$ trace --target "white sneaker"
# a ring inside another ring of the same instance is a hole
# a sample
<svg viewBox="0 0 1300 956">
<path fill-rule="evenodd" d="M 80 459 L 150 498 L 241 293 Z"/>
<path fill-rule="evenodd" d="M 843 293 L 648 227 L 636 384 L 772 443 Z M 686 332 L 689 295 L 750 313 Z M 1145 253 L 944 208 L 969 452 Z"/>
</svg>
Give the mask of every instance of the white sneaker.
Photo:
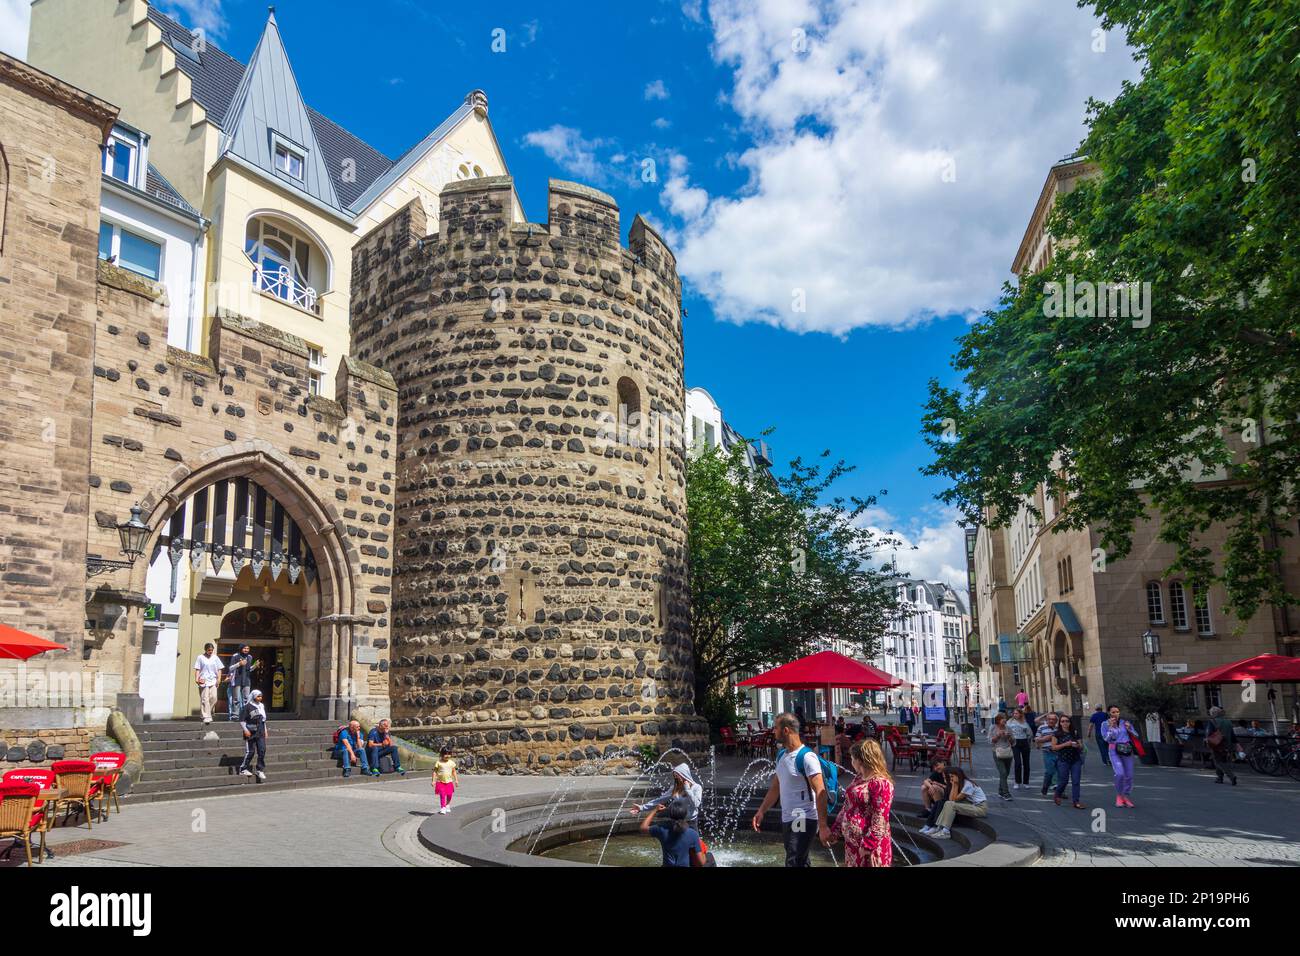
<svg viewBox="0 0 1300 956">
<path fill-rule="evenodd" d="M 239 774 L 240 776 L 249 777 L 253 777 L 253 772 L 247 769 L 242 769 Z"/>
<path fill-rule="evenodd" d="M 925 835 L 929 835 L 935 833 L 938 828 L 930 825 L 926 825 L 921 828 L 919 832 Z"/>
<path fill-rule="evenodd" d="M 266 774 L 262 770 L 256 771 L 256 776 L 259 782 L 265 782 L 266 778 Z"/>
<path fill-rule="evenodd" d="M 949 829 L 945 828 L 939 828 L 931 835 L 937 839 L 951 839 L 951 833 Z"/>
</svg>

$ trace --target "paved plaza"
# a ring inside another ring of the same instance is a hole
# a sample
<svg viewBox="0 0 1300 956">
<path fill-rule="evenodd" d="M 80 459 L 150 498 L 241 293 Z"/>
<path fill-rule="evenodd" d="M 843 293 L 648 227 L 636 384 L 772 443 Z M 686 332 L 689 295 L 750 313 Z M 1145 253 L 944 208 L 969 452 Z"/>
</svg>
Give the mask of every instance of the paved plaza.
<svg viewBox="0 0 1300 956">
<path fill-rule="evenodd" d="M 258 793 L 252 784 L 236 795 L 126 806 L 102 825 L 58 828 L 50 836 L 57 857 L 44 866 L 245 866 L 252 852 L 260 864 L 298 866 L 458 866 L 426 850 L 417 839 L 415 830 L 433 814 L 434 798 L 427 776 L 412 774 L 405 778 L 385 778 L 366 785 Z M 1039 866 L 1259 866 L 1300 864 L 1300 785 L 1288 778 L 1263 778 L 1242 766 L 1239 786 L 1215 785 L 1213 772 L 1189 768 L 1138 767 L 1133 795 L 1135 810 L 1115 809 L 1110 771 L 1090 753 L 1083 774 L 1083 811 L 1040 797 L 1041 759 L 1036 753 L 1033 789 L 1016 791 L 1010 804 L 998 800 L 990 748 L 983 740 L 975 745 L 975 777 L 991 798 L 990 824 L 1006 817 L 1031 829 L 1043 843 Z M 484 775 L 464 775 L 454 807 L 572 786 L 576 790 L 610 786 L 607 776 L 571 778 Z M 898 800 L 918 801 L 921 772 L 897 774 Z M 746 761 L 730 758 L 719 761 L 718 782 L 736 778 Z M 86 840 L 109 841 L 117 845 L 80 853 Z M 58 856 L 61 844 L 75 852 Z"/>
</svg>

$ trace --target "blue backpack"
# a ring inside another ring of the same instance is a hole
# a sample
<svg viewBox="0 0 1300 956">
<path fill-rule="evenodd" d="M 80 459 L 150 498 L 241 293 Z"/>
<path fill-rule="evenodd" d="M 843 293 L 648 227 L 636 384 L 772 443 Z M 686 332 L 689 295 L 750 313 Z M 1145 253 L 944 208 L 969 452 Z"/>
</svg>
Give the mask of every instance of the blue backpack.
<svg viewBox="0 0 1300 956">
<path fill-rule="evenodd" d="M 828 815 L 834 812 L 837 806 L 839 793 L 838 782 L 838 770 L 837 766 L 818 755 L 823 781 L 828 797 L 827 811 Z M 808 746 L 801 746 L 794 758 L 796 766 L 805 777 L 809 784 L 809 790 L 811 793 L 811 785 L 803 761 L 804 754 L 813 751 Z M 781 747 L 776 756 L 776 760 L 778 764 L 785 754 L 785 749 Z"/>
</svg>

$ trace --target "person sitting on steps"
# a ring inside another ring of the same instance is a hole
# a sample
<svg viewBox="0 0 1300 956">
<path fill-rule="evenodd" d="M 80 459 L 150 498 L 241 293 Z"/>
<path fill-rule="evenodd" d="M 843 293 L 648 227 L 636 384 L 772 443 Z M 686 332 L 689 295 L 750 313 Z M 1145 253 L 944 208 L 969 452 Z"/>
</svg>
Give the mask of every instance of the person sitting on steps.
<svg viewBox="0 0 1300 956">
<path fill-rule="evenodd" d="M 333 756 L 342 758 L 344 778 L 350 777 L 352 764 L 359 765 L 362 775 L 369 775 L 370 767 L 367 760 L 367 748 L 363 742 L 363 735 L 359 721 L 353 720 L 345 726 L 338 729 Z"/>
<path fill-rule="evenodd" d="M 379 721 L 368 734 L 366 745 L 368 752 L 369 771 L 372 776 L 380 776 L 381 768 L 380 760 L 385 756 L 389 756 L 392 760 L 395 772 L 403 776 L 406 772 L 401 765 L 399 752 L 389 733 L 390 721 L 386 718 Z"/>
</svg>

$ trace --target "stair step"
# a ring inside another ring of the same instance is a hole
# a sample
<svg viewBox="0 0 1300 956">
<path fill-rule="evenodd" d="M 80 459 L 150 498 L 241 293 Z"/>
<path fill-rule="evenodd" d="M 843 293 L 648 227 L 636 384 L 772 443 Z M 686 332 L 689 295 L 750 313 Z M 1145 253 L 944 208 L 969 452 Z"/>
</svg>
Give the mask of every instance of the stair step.
<svg viewBox="0 0 1300 956">
<path fill-rule="evenodd" d="M 257 784 L 255 779 L 234 773 L 208 777 L 192 777 L 176 780 L 153 780 L 143 779 L 132 786 L 129 797 L 156 797 L 160 794 L 176 794 L 178 798 L 186 798 L 207 791 L 229 793 L 231 789 L 246 785 L 266 788 L 266 784 Z M 340 770 L 336 768 L 285 771 L 278 773 L 268 765 L 267 771 L 268 779 L 267 784 L 292 784 L 309 783 L 313 784 L 348 783 L 359 781 L 368 781 L 375 778 L 364 777 L 356 770 L 350 778 L 343 778 Z M 381 779 L 402 779 L 394 775 L 384 775 Z"/>
<path fill-rule="evenodd" d="M 188 766 L 173 768 L 153 768 L 147 765 L 141 774 L 140 780 L 154 782 L 162 780 L 171 780 L 182 781 L 192 779 L 202 779 L 230 775 L 242 762 L 242 755 L 226 757 L 223 763 L 200 767 Z M 268 758 L 266 765 L 268 773 L 273 771 L 296 772 L 300 770 L 315 770 L 342 769 L 336 761 L 318 758 L 312 759 L 287 759 L 273 760 Z"/>
<path fill-rule="evenodd" d="M 123 804 L 135 804 L 181 800 L 201 799 L 205 797 L 231 795 L 240 784 L 253 789 L 260 793 L 345 785 L 366 785 L 372 782 L 371 778 L 363 777 L 358 773 L 349 778 L 343 778 L 336 769 L 330 777 L 290 778 L 268 775 L 268 781 L 258 784 L 255 779 L 236 776 L 223 785 L 141 792 L 134 789 L 121 799 Z"/>
</svg>

